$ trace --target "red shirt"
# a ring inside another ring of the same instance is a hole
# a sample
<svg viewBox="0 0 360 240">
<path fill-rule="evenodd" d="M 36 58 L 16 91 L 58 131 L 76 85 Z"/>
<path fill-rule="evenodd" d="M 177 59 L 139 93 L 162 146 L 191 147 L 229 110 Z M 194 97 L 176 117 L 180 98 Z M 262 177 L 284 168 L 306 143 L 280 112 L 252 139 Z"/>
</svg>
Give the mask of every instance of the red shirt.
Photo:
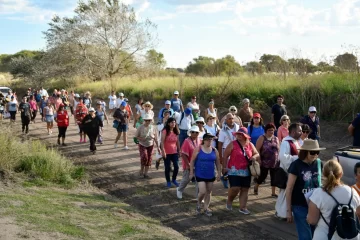
<svg viewBox="0 0 360 240">
<path fill-rule="evenodd" d="M 197 138 L 194 142 L 190 137 L 186 139 L 185 140 L 182 145 L 181 149 L 181 153 L 187 156 L 188 158 L 188 163 L 190 163 L 193 153 L 195 148 L 201 145 L 201 139 L 199 138 Z M 183 170 L 184 170 L 188 169 L 187 165 L 183 157 L 182 159 L 182 164 Z"/>
<path fill-rule="evenodd" d="M 174 132 L 170 132 L 169 135 L 166 135 L 166 130 L 163 130 L 162 133 L 165 137 L 164 145 L 164 149 L 166 154 L 174 154 L 178 153 L 177 148 L 178 134 L 177 136 Z"/>
<path fill-rule="evenodd" d="M 57 118 L 57 123 L 58 127 L 68 127 L 69 125 L 69 119 L 68 114 L 66 110 L 62 110 L 64 111 L 58 111 L 57 113 L 56 120 Z"/>
</svg>

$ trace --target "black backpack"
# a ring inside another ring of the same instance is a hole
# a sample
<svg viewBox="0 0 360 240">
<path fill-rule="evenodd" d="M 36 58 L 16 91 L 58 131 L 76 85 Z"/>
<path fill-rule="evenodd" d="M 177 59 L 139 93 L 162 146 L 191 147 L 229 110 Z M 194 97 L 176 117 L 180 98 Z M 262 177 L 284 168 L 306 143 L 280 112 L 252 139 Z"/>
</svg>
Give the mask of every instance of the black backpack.
<svg viewBox="0 0 360 240">
<path fill-rule="evenodd" d="M 354 238 L 359 235 L 358 221 L 355 210 L 351 207 L 351 202 L 353 198 L 353 191 L 351 188 L 351 196 L 350 200 L 348 204 L 342 204 L 337 201 L 330 193 L 324 190 L 327 194 L 333 198 L 337 205 L 334 208 L 331 215 L 330 223 L 328 223 L 320 212 L 322 218 L 329 228 L 328 236 L 328 240 L 332 238 L 336 231 L 340 238 L 346 239 L 350 239 Z"/>
</svg>

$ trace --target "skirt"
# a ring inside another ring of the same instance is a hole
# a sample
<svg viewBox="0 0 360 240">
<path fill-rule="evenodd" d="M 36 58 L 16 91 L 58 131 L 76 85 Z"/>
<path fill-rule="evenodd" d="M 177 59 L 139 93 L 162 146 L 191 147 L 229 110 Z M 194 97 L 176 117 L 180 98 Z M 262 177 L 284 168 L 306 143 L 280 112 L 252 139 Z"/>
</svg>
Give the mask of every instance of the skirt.
<svg viewBox="0 0 360 240">
<path fill-rule="evenodd" d="M 45 117 L 45 121 L 48 123 L 50 123 L 54 121 L 54 116 L 52 115 L 46 115 Z"/>
</svg>

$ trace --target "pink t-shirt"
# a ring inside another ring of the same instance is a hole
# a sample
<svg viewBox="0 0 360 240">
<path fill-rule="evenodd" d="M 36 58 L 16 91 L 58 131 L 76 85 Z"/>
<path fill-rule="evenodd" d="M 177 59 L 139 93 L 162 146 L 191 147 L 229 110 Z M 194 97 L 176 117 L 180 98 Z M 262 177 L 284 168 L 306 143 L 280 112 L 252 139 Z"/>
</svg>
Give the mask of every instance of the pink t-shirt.
<svg viewBox="0 0 360 240">
<path fill-rule="evenodd" d="M 55 108 L 56 112 L 59 108 L 60 104 L 62 104 L 63 103 L 61 98 L 59 98 L 55 100 L 55 104 L 56 110 Z"/>
<path fill-rule="evenodd" d="M 178 153 L 177 148 L 178 134 L 177 136 L 174 132 L 170 132 L 170 134 L 166 136 L 166 130 L 164 130 L 163 129 L 162 134 L 165 135 L 164 149 L 166 154 L 174 154 Z"/>
<path fill-rule="evenodd" d="M 195 148 L 201 145 L 201 139 L 199 138 L 196 139 L 198 140 L 193 141 L 189 138 L 187 138 L 183 143 L 181 149 L 181 153 L 187 156 L 188 158 L 188 163 L 190 163 L 193 153 Z M 183 169 L 184 170 L 188 169 L 187 165 L 183 157 L 182 161 L 182 165 Z"/>
<path fill-rule="evenodd" d="M 282 140 L 283 139 L 287 136 L 289 135 L 289 133 L 288 129 L 282 126 L 280 126 L 278 130 L 277 136 L 279 140 L 280 143 Z"/>
<path fill-rule="evenodd" d="M 37 105 L 36 101 L 32 100 L 33 101 L 29 101 L 30 109 L 33 110 L 37 110 Z"/>
</svg>

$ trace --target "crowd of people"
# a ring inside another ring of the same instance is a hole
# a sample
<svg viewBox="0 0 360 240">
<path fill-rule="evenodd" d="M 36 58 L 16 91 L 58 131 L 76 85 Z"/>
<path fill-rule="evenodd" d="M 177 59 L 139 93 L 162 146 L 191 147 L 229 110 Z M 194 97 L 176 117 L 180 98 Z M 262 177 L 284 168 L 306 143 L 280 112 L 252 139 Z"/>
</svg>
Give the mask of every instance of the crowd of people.
<svg viewBox="0 0 360 240">
<path fill-rule="evenodd" d="M 66 131 L 72 116 L 79 130 L 80 143 L 85 143 L 89 140 L 91 153 L 96 154 L 96 143 L 103 144 L 103 122 L 113 118 L 112 126 L 117 133 L 114 143 L 114 148 L 118 148 L 118 143 L 122 135 L 123 150 L 128 150 L 128 134 L 130 122 L 136 130 L 133 140 L 138 146 L 140 161 L 139 177 L 150 178 L 149 172 L 154 154 L 156 170 L 163 161 L 167 189 L 176 186 L 176 197 L 182 200 L 184 191 L 190 182 L 195 182 L 197 195 L 196 213 L 212 216 L 210 207 L 212 190 L 215 181 L 221 181 L 224 188 L 229 189 L 225 209 L 232 211 L 235 198 L 239 198 L 239 212 L 247 216 L 251 213 L 247 206 L 251 183 L 254 182 L 253 194 L 258 195 L 261 186 L 270 174 L 271 197 L 276 198 L 276 217 L 296 224 L 299 239 L 326 239 L 329 232 L 339 239 L 345 238 L 339 231 L 333 229 L 333 209 L 340 204 L 348 204 L 348 209 L 357 210 L 360 205 L 360 165 L 356 164 L 354 172 L 358 183 L 351 188 L 341 183 L 342 169 L 336 159 L 323 163 L 318 156 L 324 148 L 319 147 L 320 137 L 320 123 L 315 106 L 310 106 L 307 115 L 291 122 L 282 95 L 277 96 L 277 101 L 272 108 L 270 121 L 266 123 L 261 114 L 250 107 L 250 99 L 243 99 L 239 112 L 236 106 L 229 106 L 229 112 L 222 117 L 216 108 L 214 99 L 210 99 L 207 107 L 201 107 L 194 95 L 186 106 L 179 97 L 179 92 L 175 91 L 172 98 L 167 100 L 157 115 L 157 123 L 152 103 L 139 98 L 133 110 L 129 104 L 129 101 L 122 92 L 116 95 L 114 91 L 109 95 L 108 110 L 104 99 L 97 98 L 94 102 L 89 91 L 81 95 L 63 90 L 54 90 L 50 96 L 44 88 L 37 90 L 29 89 L 18 104 L 16 94 L 10 92 L 6 98 L 0 96 L 0 114 L 8 113 L 12 124 L 16 119 L 16 113 L 20 111 L 23 134 L 28 134 L 30 122 L 35 123 L 37 114 L 41 115 L 41 121 L 45 122 L 48 134 L 52 135 L 54 121 L 58 128 L 58 144 L 65 146 Z M 179 170 L 179 158 L 182 163 L 183 175 L 181 181 L 177 182 Z M 354 132 L 354 122 L 359 120 L 355 119 L 348 129 Z M 360 239 L 357 234 L 353 239 Z"/>
</svg>

